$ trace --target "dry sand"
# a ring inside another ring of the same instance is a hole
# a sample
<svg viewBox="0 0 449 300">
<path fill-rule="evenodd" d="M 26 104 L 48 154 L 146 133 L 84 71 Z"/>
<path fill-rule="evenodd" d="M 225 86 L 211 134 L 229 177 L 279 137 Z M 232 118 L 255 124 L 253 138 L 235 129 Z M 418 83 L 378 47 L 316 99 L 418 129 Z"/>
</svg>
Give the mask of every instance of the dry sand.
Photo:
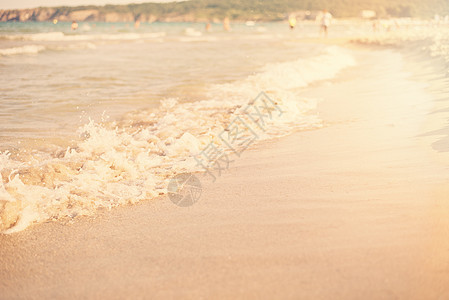
<svg viewBox="0 0 449 300">
<path fill-rule="evenodd" d="M 360 66 L 344 72 L 336 81 L 323 86 L 310 88 L 304 92 L 305 96 L 323 98 L 318 110 L 325 121 L 324 129 L 296 133 L 280 139 L 263 143 L 247 151 L 214 184 L 203 179 L 203 194 L 200 202 L 189 208 L 178 208 L 165 198 L 100 213 L 96 218 L 80 218 L 72 224 L 48 223 L 37 225 L 17 234 L 0 236 L 0 298 L 149 298 L 164 299 L 168 298 L 317 299 L 449 299 L 449 209 L 448 160 L 436 159 L 430 144 L 436 137 L 419 138 L 426 125 L 432 99 L 421 84 L 411 81 L 404 71 L 400 55 L 389 51 L 356 51 Z"/>
</svg>

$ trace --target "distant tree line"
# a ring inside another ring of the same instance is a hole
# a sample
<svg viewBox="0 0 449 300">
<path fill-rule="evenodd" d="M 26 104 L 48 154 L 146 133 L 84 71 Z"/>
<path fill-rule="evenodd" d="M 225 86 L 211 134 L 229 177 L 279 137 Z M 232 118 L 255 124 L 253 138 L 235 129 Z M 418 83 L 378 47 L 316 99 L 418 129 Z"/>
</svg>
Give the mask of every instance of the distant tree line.
<svg viewBox="0 0 449 300">
<path fill-rule="evenodd" d="M 300 11 L 315 11 L 327 9 L 336 17 L 359 17 L 362 10 L 374 10 L 378 17 L 432 17 L 436 14 L 449 15 L 449 0 L 189 0 L 191 1 L 164 3 L 149 3 L 122 5 L 88 6 L 66 7 L 68 6 L 48 8 L 42 7 L 32 10 L 27 10 L 26 16 L 17 11 L 0 11 L 3 15 L 2 21 L 40 20 L 63 17 L 68 20 L 72 15 L 84 16 L 81 12 L 92 11 L 92 15 L 87 15 L 86 20 L 105 20 L 109 19 L 126 20 L 160 21 L 199 20 L 213 20 L 228 17 L 234 20 L 252 20 L 275 21 L 284 19 L 287 14 Z"/>
<path fill-rule="evenodd" d="M 94 8 L 98 9 L 102 12 L 118 12 L 125 13 L 130 12 L 136 15 L 150 13 L 157 16 L 172 15 L 194 14 L 198 17 L 221 18 L 226 16 L 235 19 L 247 19 L 255 16 L 275 20 L 287 13 L 299 10 L 319 10 L 326 9 L 330 11 L 337 17 L 358 17 L 361 10 L 367 9 L 376 11 L 377 15 L 381 17 L 432 17 L 436 14 L 445 15 L 449 15 L 449 0 L 190 0 L 190 1 L 166 3 L 149 3 L 122 5 L 108 5 L 101 7 L 67 7 L 59 9 L 71 10 L 76 9 Z"/>
</svg>

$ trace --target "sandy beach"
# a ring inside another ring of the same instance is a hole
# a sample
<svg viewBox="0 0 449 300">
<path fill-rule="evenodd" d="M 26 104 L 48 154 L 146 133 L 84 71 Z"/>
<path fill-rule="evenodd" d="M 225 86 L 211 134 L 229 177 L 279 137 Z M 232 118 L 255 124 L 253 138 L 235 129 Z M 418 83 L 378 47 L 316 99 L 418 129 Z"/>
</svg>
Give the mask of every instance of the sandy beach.
<svg viewBox="0 0 449 300">
<path fill-rule="evenodd" d="M 429 113 L 435 108 L 432 97 L 423 84 L 411 79 L 401 55 L 391 50 L 353 50 L 359 64 L 324 85 L 311 86 L 304 91 L 304 96 L 322 99 L 318 107 L 319 116 L 324 120 L 324 128 L 296 133 L 277 139 L 263 142 L 248 150 L 214 183 L 198 175 L 203 185 L 203 193 L 200 201 L 190 208 L 176 207 L 167 197 L 101 212 L 95 217 L 81 217 L 68 224 L 49 222 L 32 226 L 24 231 L 8 235 L 0 235 L 0 299 L 38 298 L 184 299 L 449 299 L 449 186 L 447 152 L 436 153 L 431 146 L 439 136 L 418 137 L 427 131 Z"/>
</svg>

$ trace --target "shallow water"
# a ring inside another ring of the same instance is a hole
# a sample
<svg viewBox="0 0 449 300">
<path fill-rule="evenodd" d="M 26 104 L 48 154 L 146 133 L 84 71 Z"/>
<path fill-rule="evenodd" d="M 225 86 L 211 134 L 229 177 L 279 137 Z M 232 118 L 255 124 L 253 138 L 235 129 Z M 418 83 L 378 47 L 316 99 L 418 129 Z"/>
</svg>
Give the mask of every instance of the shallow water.
<svg viewBox="0 0 449 300">
<path fill-rule="evenodd" d="M 1 90 L 1 112 L 0 123 L 2 144 L 8 139 L 10 147 L 16 138 L 58 137 L 69 135 L 90 118 L 100 122 L 102 115 L 116 117 L 130 110 L 156 106 L 161 99 L 175 97 L 187 102 L 205 98 L 204 91 L 209 85 L 240 80 L 258 71 L 269 62 L 288 61 L 307 56 L 316 51 L 317 46 L 305 45 L 298 47 L 285 45 L 303 32 L 291 32 L 279 30 L 278 25 L 266 24 L 255 27 L 239 26 L 229 33 L 224 32 L 217 24 L 211 33 L 205 33 L 202 24 L 145 24 L 135 30 L 131 24 L 111 24 L 101 23 L 80 25 L 80 31 L 70 32 L 70 24 L 27 23 L 19 24 L 4 23 L 0 25 L 2 33 L 0 38 Z"/>
<path fill-rule="evenodd" d="M 167 193 L 167 182 L 174 174 L 204 170 L 195 157 L 212 145 L 232 154 L 225 140 L 220 138 L 229 124 L 238 119 L 254 126 L 256 140 L 278 137 L 298 129 L 312 129 L 322 127 L 321 121 L 314 111 L 317 99 L 308 99 L 301 96 L 302 89 L 312 84 L 326 84 L 337 77 L 340 71 L 356 64 L 350 50 L 321 43 L 307 42 L 307 38 L 317 38 L 316 24 L 307 24 L 290 32 L 285 24 L 234 25 L 232 32 L 226 32 L 218 25 L 214 25 L 211 32 L 204 32 L 204 24 L 144 24 L 136 30 L 131 24 L 81 24 L 78 32 L 70 32 L 70 24 L 28 23 L 0 24 L 0 77 L 2 81 L 0 105 L 0 182 L 0 200 L 7 204 L 3 210 L 1 230 L 15 225 L 14 230 L 26 228 L 29 223 L 93 213 L 99 207 L 108 208 L 155 197 Z M 262 91 L 282 114 L 254 121 L 245 109 L 254 109 L 251 101 Z M 373 37 L 369 24 L 344 24 L 333 27 L 332 38 L 359 35 Z M 433 38 L 425 44 L 440 50 L 432 53 L 445 60 L 444 43 Z M 240 151 L 244 144 L 235 148 Z M 393 36 L 398 43 L 403 41 Z"/>
</svg>

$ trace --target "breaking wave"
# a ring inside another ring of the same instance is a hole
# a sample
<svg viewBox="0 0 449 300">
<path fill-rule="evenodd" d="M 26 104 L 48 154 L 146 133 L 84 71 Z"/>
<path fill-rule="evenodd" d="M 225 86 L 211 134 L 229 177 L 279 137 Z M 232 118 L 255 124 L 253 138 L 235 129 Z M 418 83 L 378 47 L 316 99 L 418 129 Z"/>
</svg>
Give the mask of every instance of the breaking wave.
<svg viewBox="0 0 449 300">
<path fill-rule="evenodd" d="M 207 92 L 207 100 L 181 103 L 176 99 L 164 99 L 158 108 L 127 113 L 118 121 L 98 123 L 91 121 L 78 129 L 79 139 L 70 146 L 44 151 L 28 151 L 19 155 L 8 152 L 0 153 L 0 231 L 7 233 L 23 230 L 33 223 L 92 214 L 99 208 L 110 208 L 160 196 L 166 194 L 169 179 L 178 173 L 204 171 L 194 157 L 209 145 L 226 150 L 227 145 L 220 137 L 232 121 L 238 119 L 249 124 L 254 121 L 247 112 L 248 105 L 254 105 L 253 99 L 263 90 L 281 114 L 264 119 L 264 129 L 254 128 L 259 140 L 270 139 L 290 133 L 294 130 L 320 128 L 321 122 L 315 112 L 316 100 L 301 98 L 301 89 L 313 82 L 334 78 L 342 69 L 354 65 L 355 61 L 346 50 L 336 47 L 330 47 L 316 57 L 289 62 L 266 65 L 260 72 L 241 81 L 210 86 Z"/>
<path fill-rule="evenodd" d="M 61 32 L 43 32 L 45 33 L 22 34 L 16 34 L 0 35 L 0 39 L 7 40 L 34 41 L 43 41 L 47 42 L 64 41 L 87 41 L 110 40 L 123 40 L 127 41 L 132 40 L 149 39 L 162 37 L 166 35 L 166 32 L 139 33 L 127 33 L 105 34 L 68 34 Z"/>
<path fill-rule="evenodd" d="M 21 54 L 36 54 L 46 49 L 46 47 L 41 45 L 25 45 L 27 46 L 15 47 L 0 49 L 0 55 L 3 56 L 7 56 Z"/>
<path fill-rule="evenodd" d="M 26 55 L 27 54 L 37 54 L 48 50 L 53 51 L 75 50 L 82 49 L 95 49 L 97 48 L 95 44 L 88 42 L 90 43 L 78 43 L 74 44 L 56 45 L 28 45 L 16 47 L 6 48 L 0 49 L 0 56 Z"/>
</svg>

